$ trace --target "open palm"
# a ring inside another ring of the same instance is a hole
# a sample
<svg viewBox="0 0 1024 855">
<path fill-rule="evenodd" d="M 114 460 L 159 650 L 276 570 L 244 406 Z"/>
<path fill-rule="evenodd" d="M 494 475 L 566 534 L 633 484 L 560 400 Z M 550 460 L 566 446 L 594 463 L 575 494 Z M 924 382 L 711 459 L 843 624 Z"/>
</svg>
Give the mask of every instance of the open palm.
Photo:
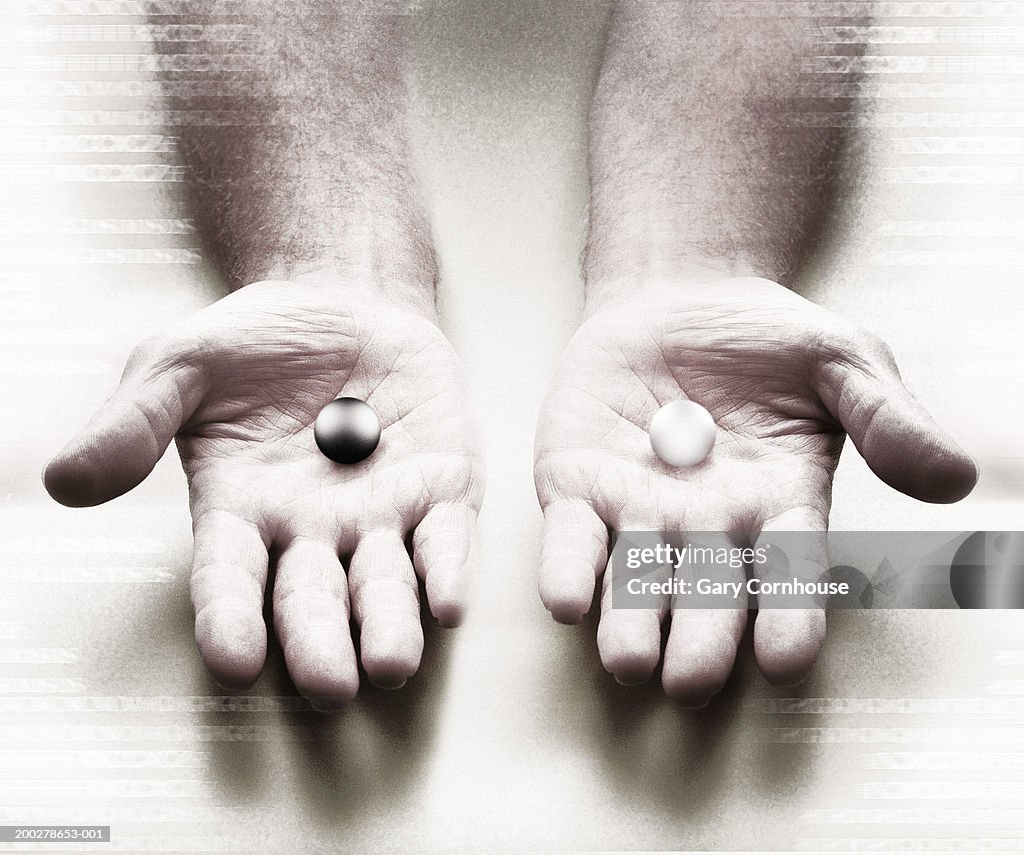
<svg viewBox="0 0 1024 855">
<path fill-rule="evenodd" d="M 135 349 L 117 391 L 79 435 L 48 465 L 44 480 L 52 495 L 67 505 L 82 506 L 104 502 L 140 484 L 175 437 L 189 485 L 195 544 L 192 584 L 198 646 L 213 675 L 227 687 L 244 687 L 257 679 L 267 652 L 262 607 L 271 554 L 275 557 L 274 620 L 294 683 L 318 705 L 330 708 L 354 696 L 359 680 L 349 615 L 360 625 L 359 657 L 370 679 L 381 686 L 398 687 L 418 668 L 423 645 L 416 574 L 423 578 L 431 611 L 444 625 L 455 625 L 462 615 L 464 577 L 482 492 L 482 479 L 463 378 L 454 351 L 432 321 L 381 296 L 348 283 L 260 282 L 242 289 Z M 367 400 L 380 416 L 383 436 L 374 455 L 357 465 L 338 465 L 321 454 L 314 443 L 312 425 L 322 407 L 341 394 Z"/>
<path fill-rule="evenodd" d="M 716 532 L 750 545 L 771 531 L 823 531 L 827 528 L 832 478 L 847 432 L 876 474 L 896 488 L 925 501 L 954 502 L 970 491 L 976 479 L 975 465 L 936 425 L 904 387 L 888 348 L 879 340 L 768 280 L 744 278 L 697 285 L 653 287 L 592 314 L 567 346 L 543 409 L 537 436 L 535 478 L 546 520 L 540 583 L 542 599 L 558 620 L 576 623 L 589 608 L 596 583 L 607 563 L 609 531 Z M 610 583 L 606 575 L 598 640 L 603 663 L 623 683 L 648 680 L 661 658 L 661 622 L 672 614 L 661 679 L 667 692 L 697 706 L 705 703 L 727 680 L 747 618 L 741 610 L 611 609 Z M 755 648 L 760 667 L 770 679 L 784 683 L 798 680 L 811 667 L 824 639 L 824 614 L 819 610 L 762 610 L 755 626 Z M 716 445 L 706 461 L 689 469 L 666 466 L 652 451 L 647 431 L 652 416 L 663 404 L 686 397 L 709 410 L 717 426 Z"/>
</svg>

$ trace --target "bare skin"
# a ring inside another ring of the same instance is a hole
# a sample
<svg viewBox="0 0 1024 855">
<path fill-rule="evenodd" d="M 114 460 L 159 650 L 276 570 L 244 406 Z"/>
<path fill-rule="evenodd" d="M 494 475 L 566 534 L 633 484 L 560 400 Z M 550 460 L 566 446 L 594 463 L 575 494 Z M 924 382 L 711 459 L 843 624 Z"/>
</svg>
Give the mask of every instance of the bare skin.
<svg viewBox="0 0 1024 855">
<path fill-rule="evenodd" d="M 252 685 L 264 664 L 268 636 L 261 612 L 268 573 L 275 564 L 273 619 L 294 684 L 320 709 L 336 709 L 357 694 L 360 662 L 373 684 L 396 689 L 418 669 L 423 646 L 417 575 L 424 583 L 431 612 L 446 627 L 459 623 L 465 607 L 465 580 L 484 481 L 472 418 L 459 362 L 436 322 L 434 256 L 409 163 L 400 4 L 303 2 L 246 6 L 219 0 L 203 0 L 192 5 L 190 40 L 170 47 L 175 64 L 196 55 L 213 74 L 166 72 L 169 106 L 201 119 L 180 131 L 197 217 L 234 293 L 135 349 L 116 393 L 45 470 L 45 485 L 57 501 L 77 507 L 111 500 L 142 482 L 174 438 L 189 485 L 195 545 L 191 585 L 198 648 L 214 679 L 232 690 Z M 321 408 L 340 394 L 364 399 L 377 410 L 383 429 L 379 448 L 366 461 L 348 467 L 331 462 L 315 447 L 312 425 Z M 358 658 L 350 628 L 350 617 L 360 628 Z M 214 25 L 226 15 L 232 39 Z"/>
<path fill-rule="evenodd" d="M 417 670 L 423 645 L 416 574 L 424 580 L 431 613 L 444 625 L 455 626 L 463 616 L 465 577 L 483 485 L 461 369 L 449 343 L 431 321 L 379 295 L 346 292 L 342 282 L 267 282 L 250 285 L 134 350 L 118 390 L 82 432 L 46 467 L 46 486 L 55 499 L 72 506 L 94 505 L 126 492 L 143 480 L 175 437 L 189 487 L 195 542 L 192 590 L 198 648 L 215 679 L 233 690 L 251 685 L 264 665 L 267 637 L 261 610 L 271 548 L 277 553 L 273 620 L 294 682 L 319 707 L 335 707 L 355 696 L 359 679 L 348 618 L 361 626 L 360 659 L 371 682 L 396 688 Z M 381 444 L 369 459 L 352 467 L 335 464 L 317 451 L 311 426 L 321 408 L 339 394 L 363 398 L 375 408 L 383 425 Z"/>
<path fill-rule="evenodd" d="M 592 313 L 567 346 L 545 403 L 537 434 L 535 478 L 546 521 L 539 590 L 555 619 L 574 624 L 589 610 L 596 582 L 606 570 L 610 531 L 723 532 L 750 544 L 771 531 L 822 531 L 827 527 L 832 479 L 847 432 L 877 475 L 897 489 L 928 502 L 952 502 L 968 494 L 977 478 L 973 462 L 931 419 L 903 385 L 889 350 L 880 340 L 768 280 L 709 275 L 705 282 L 665 283 L 643 290 L 636 299 L 614 300 Z M 661 622 L 672 617 L 661 680 L 667 693 L 697 707 L 703 705 L 727 680 L 747 619 L 740 610 L 612 610 L 607 574 L 597 641 L 604 665 L 622 683 L 645 682 L 661 660 Z M 755 625 L 755 651 L 763 672 L 776 683 L 797 682 L 810 668 L 824 640 L 825 620 L 821 610 L 762 610 Z M 660 461 L 651 448 L 646 426 L 663 404 L 683 398 L 701 403 L 713 416 L 719 433 L 711 456 L 696 467 L 676 470 Z"/>
<path fill-rule="evenodd" d="M 843 110 L 841 75 L 808 76 L 804 66 L 834 48 L 818 39 L 815 19 L 787 16 L 770 4 L 751 4 L 746 15 L 727 11 L 735 5 L 631 0 L 613 6 L 603 64 L 590 115 L 591 218 L 585 265 L 586 319 L 565 350 L 541 413 L 536 437 L 535 480 L 546 523 L 539 580 L 541 597 L 557 621 L 576 623 L 588 610 L 599 578 L 605 579 L 597 641 L 604 666 L 622 683 L 645 682 L 663 660 L 661 679 L 666 693 L 695 708 L 706 704 L 728 679 L 748 617 L 742 610 L 683 610 L 666 601 L 658 611 L 611 609 L 607 566 L 610 537 L 619 531 L 718 532 L 744 546 L 778 531 L 826 531 L 833 478 L 846 433 L 881 479 L 924 501 L 953 502 L 970 492 L 978 476 L 973 462 L 931 419 L 904 387 L 889 349 L 880 340 L 789 291 L 825 224 L 845 141 L 831 113 Z M 820 610 L 763 609 L 755 621 L 754 644 L 760 668 L 774 683 L 793 684 L 808 674 L 825 639 L 825 614 Z M 696 468 L 672 469 L 655 457 L 646 431 L 659 406 L 685 397 L 709 409 L 719 432 L 712 455 Z M 823 539 L 812 539 L 805 563 L 824 565 Z M 660 626 L 672 622 L 663 654 Z"/>
</svg>

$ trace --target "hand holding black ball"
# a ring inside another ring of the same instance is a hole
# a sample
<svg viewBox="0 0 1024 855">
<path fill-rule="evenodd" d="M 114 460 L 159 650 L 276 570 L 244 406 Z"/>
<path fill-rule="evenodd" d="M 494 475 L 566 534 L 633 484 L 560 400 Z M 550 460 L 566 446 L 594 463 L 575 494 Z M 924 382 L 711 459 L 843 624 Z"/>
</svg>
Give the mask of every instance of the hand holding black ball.
<svg viewBox="0 0 1024 855">
<path fill-rule="evenodd" d="M 418 670 L 424 644 L 418 580 L 422 579 L 428 605 L 439 622 L 452 627 L 462 618 L 476 512 L 483 490 L 468 397 L 454 351 L 432 318 L 350 279 L 320 277 L 250 283 L 135 350 L 117 390 L 85 428 L 48 466 L 44 478 L 51 495 L 70 506 L 96 505 L 125 492 L 143 481 L 172 441 L 177 445 L 195 513 L 192 588 L 197 644 L 215 680 L 233 691 L 253 685 L 265 663 L 268 639 L 264 610 L 270 597 L 275 628 L 294 684 L 319 709 L 337 709 L 357 692 L 362 667 L 370 683 L 395 689 Z M 361 390 L 373 405 L 352 397 L 332 400 L 340 390 Z M 383 428 L 376 412 L 387 416 L 388 436 L 378 447 Z M 351 632 L 352 620 L 359 626 L 358 642 Z M 273 553 L 274 585 L 268 586 Z"/>
</svg>

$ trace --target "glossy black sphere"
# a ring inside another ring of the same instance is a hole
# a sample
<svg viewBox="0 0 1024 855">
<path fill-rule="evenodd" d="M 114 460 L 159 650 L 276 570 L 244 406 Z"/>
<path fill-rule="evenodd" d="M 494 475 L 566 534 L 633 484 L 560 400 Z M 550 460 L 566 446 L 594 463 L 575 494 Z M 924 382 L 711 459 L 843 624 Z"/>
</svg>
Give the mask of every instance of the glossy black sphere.
<svg viewBox="0 0 1024 855">
<path fill-rule="evenodd" d="M 377 414 L 369 404 L 357 398 L 341 397 L 332 401 L 322 409 L 314 424 L 314 437 L 319 450 L 331 460 L 343 464 L 355 464 L 368 458 L 378 446 L 381 434 L 381 426 Z"/>
</svg>

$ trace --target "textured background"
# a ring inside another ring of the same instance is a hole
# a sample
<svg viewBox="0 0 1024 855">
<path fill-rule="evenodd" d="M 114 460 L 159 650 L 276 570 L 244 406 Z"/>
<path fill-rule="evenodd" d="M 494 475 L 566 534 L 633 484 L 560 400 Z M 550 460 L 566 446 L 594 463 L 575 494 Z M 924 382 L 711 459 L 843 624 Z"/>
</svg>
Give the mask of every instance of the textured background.
<svg viewBox="0 0 1024 855">
<path fill-rule="evenodd" d="M 104 508 L 68 511 L 49 501 L 38 480 L 43 463 L 111 390 L 134 341 L 219 296 L 183 204 L 173 128 L 164 126 L 154 96 L 152 48 L 135 0 L 4 0 L 0 15 L 0 386 L 5 405 L 0 431 L 0 823 L 110 823 L 114 840 L 103 851 L 353 851 L 536 848 L 896 849 L 900 851 L 1024 850 L 1024 629 L 1018 613 L 839 613 L 817 673 L 797 694 L 770 689 L 758 675 L 747 648 L 721 700 L 697 716 L 679 711 L 652 688 L 623 689 L 603 673 L 596 655 L 593 624 L 568 629 L 552 624 L 534 594 L 540 520 L 530 474 L 533 424 L 547 377 L 578 319 L 586 184 L 584 119 L 599 55 L 605 4 L 424 2 L 410 21 L 418 51 L 416 138 L 442 266 L 444 323 L 464 359 L 483 422 L 490 475 L 475 607 L 467 626 L 454 633 L 428 632 L 424 670 L 400 693 L 364 691 L 352 709 L 332 719 L 313 714 L 295 696 L 276 647 L 257 687 L 243 698 L 225 698 L 204 674 L 194 649 L 186 579 L 191 545 L 183 475 L 171 454 L 141 488 Z M 860 93 L 871 109 L 858 120 L 863 165 L 848 189 L 841 224 L 805 282 L 804 293 L 874 329 L 892 344 L 911 387 L 980 461 L 983 477 L 973 497 L 952 507 L 921 506 L 876 482 L 850 447 L 837 474 L 833 526 L 843 528 L 1020 529 L 1024 462 L 1021 452 L 1024 189 L 1024 2 L 882 2 L 874 29 L 831 31 L 829 38 L 869 41 Z M 769 4 L 790 13 L 862 14 L 868 3 L 783 2 Z M 768 3 L 721 2 L 741 15 Z M 827 85 L 829 66 L 810 64 L 807 72 Z"/>
</svg>

